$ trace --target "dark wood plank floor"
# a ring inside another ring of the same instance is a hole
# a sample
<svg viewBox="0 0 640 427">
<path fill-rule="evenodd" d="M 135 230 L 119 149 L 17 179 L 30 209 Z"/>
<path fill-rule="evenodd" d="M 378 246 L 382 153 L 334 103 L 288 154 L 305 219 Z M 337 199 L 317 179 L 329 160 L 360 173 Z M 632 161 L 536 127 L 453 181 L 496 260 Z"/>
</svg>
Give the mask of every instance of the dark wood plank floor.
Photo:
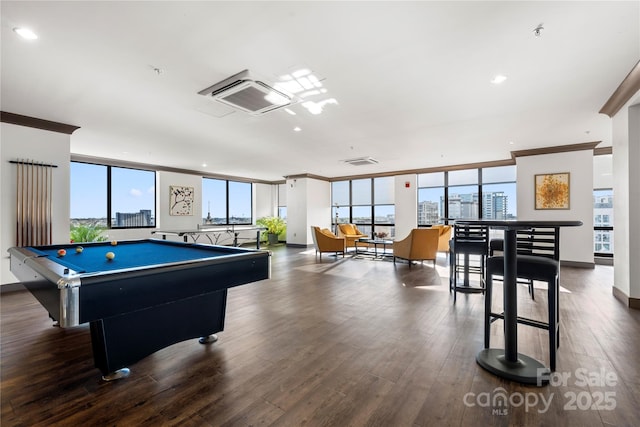
<svg viewBox="0 0 640 427">
<path fill-rule="evenodd" d="M 478 367 L 474 357 L 482 347 L 483 295 L 459 295 L 456 305 L 448 290 L 446 258 L 440 257 L 435 268 L 428 264 L 412 266 L 362 259 L 324 257 L 318 264 L 313 250 L 278 247 L 273 252 L 273 279 L 230 289 L 225 328 L 216 344 L 203 346 L 194 339 L 168 347 L 131 366 L 131 377 L 105 384 L 93 365 L 88 327 L 64 329 L 53 327 L 45 311 L 28 292 L 3 293 L 1 300 L 1 423 L 3 427 L 44 425 L 97 426 L 244 426 L 263 425 L 286 426 L 493 426 L 638 426 L 640 418 L 640 311 L 629 310 L 612 296 L 613 267 L 597 266 L 595 270 L 562 268 L 561 345 L 558 356 L 558 381 L 545 387 L 524 386 L 500 379 Z M 547 331 L 519 325 L 519 351 L 548 363 Z M 519 314 L 545 320 L 546 293 L 539 288 L 533 302 L 523 286 L 519 292 Z M 492 346 L 501 346 L 502 321 L 492 325 Z M 500 296 L 496 294 L 495 305 L 500 306 Z M 502 407 L 500 396 L 507 397 Z"/>
</svg>

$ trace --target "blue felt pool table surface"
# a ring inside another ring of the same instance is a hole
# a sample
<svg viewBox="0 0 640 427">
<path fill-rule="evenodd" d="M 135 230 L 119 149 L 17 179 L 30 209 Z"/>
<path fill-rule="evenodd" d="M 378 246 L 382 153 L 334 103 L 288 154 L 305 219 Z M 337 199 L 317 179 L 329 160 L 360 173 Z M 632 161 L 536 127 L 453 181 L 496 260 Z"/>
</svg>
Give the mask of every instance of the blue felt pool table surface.
<svg viewBox="0 0 640 427">
<path fill-rule="evenodd" d="M 192 261 L 228 255 L 244 251 L 243 249 L 194 244 L 176 244 L 172 242 L 149 239 L 141 241 L 123 241 L 113 245 L 109 242 L 56 245 L 44 247 L 35 247 L 27 248 L 41 256 L 47 256 L 50 260 L 79 273 L 91 273 L 150 266 L 178 262 Z M 113 252 L 116 256 L 111 261 L 105 257 L 108 252 Z M 58 249 L 66 249 L 66 256 L 58 256 Z M 82 246 L 82 252 L 76 252 L 77 246 Z"/>
</svg>

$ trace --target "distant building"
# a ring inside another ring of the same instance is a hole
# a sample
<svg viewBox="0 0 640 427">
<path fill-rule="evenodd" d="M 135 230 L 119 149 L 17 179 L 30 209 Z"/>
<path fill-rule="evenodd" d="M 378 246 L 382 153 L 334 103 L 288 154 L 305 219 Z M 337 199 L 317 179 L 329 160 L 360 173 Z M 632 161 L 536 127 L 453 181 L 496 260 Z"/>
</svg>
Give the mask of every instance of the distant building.
<svg viewBox="0 0 640 427">
<path fill-rule="evenodd" d="M 486 193 L 483 193 L 483 202 L 482 207 L 483 213 L 482 218 L 487 219 L 496 219 L 498 220 L 507 219 L 508 213 L 508 196 L 503 193 L 505 192 L 490 192 Z"/>
<path fill-rule="evenodd" d="M 479 218 L 479 198 L 478 193 L 473 193 L 459 194 L 451 193 L 448 199 L 448 218 Z M 508 212 L 508 196 L 503 192 L 488 192 L 482 194 L 482 214 L 481 218 L 488 219 L 504 219 L 513 218 L 512 214 Z M 440 196 L 440 202 L 428 201 L 423 201 L 418 203 L 418 224 L 434 224 L 439 222 L 441 218 L 445 218 L 444 208 L 445 200 L 444 196 Z"/>
<path fill-rule="evenodd" d="M 154 224 L 151 213 L 151 210 L 141 210 L 137 213 L 128 213 L 116 212 L 116 216 L 115 227 L 136 227 L 153 226 Z"/>
<path fill-rule="evenodd" d="M 439 203 L 430 201 L 423 201 L 418 203 L 418 224 L 437 224 L 442 215 L 439 211 Z"/>
<path fill-rule="evenodd" d="M 478 218 L 478 196 L 477 192 L 472 194 L 449 194 L 449 218 Z M 444 204 L 444 197 L 441 197 L 441 204 Z"/>
</svg>

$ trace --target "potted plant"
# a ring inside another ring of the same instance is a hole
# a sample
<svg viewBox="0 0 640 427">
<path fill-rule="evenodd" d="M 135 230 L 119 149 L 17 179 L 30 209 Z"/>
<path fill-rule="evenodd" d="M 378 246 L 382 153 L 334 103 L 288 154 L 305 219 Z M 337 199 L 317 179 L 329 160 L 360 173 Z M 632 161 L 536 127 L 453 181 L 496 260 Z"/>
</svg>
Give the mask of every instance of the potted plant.
<svg viewBox="0 0 640 427">
<path fill-rule="evenodd" d="M 269 217 L 264 217 L 257 220 L 256 223 L 259 226 L 267 228 L 263 233 L 267 235 L 268 243 L 271 244 L 278 244 L 278 236 L 282 234 L 286 231 L 286 223 L 282 218 L 278 217 L 271 216 Z"/>
</svg>

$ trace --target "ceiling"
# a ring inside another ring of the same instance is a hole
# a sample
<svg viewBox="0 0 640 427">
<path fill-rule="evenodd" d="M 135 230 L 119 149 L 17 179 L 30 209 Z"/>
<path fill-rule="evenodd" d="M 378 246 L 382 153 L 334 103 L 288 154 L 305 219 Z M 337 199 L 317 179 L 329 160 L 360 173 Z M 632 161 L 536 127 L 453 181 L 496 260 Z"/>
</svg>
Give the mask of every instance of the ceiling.
<svg viewBox="0 0 640 427">
<path fill-rule="evenodd" d="M 611 120 L 598 111 L 640 58 L 640 1 L 427 2 L 306 2 L 57 2 L 1 1 L 1 110 L 81 127 L 71 135 L 71 153 L 275 182 L 288 175 L 309 174 L 330 177 L 370 174 L 508 159 L 511 151 L 598 141 L 611 146 Z M 308 69 L 318 76 L 327 92 L 308 99 L 334 98 L 338 104 L 326 104 L 321 115 L 313 115 L 299 103 L 290 107 L 295 116 L 281 109 L 257 116 L 237 111 L 197 92 L 245 69 L 261 80 L 272 83 L 293 70 Z M 349 166 L 342 160 L 368 156 L 377 159 L 378 165 Z M 27 26 L 40 36 L 36 41 L 23 40 L 12 29 Z M 501 85 L 490 83 L 497 73 L 508 77 Z M 539 38 L 533 32 L 540 23 L 544 27 Z"/>
</svg>

